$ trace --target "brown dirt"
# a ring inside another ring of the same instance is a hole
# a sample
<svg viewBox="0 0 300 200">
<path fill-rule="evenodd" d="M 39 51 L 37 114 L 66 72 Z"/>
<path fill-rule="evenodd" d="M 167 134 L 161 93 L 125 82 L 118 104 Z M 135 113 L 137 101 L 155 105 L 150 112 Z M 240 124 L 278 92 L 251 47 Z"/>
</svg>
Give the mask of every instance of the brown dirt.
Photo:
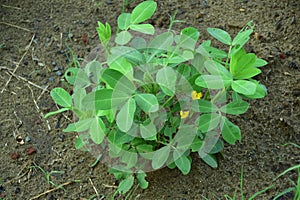
<svg viewBox="0 0 300 200">
<path fill-rule="evenodd" d="M 110 23 L 116 29 L 116 18 L 121 13 L 122 1 L 72 0 L 40 0 L 2 0 L 0 4 L 1 23 L 0 50 L 0 89 L 5 88 L 0 95 L 0 144 L 1 154 L 0 175 L 0 197 L 6 199 L 30 199 L 52 188 L 47 182 L 44 175 L 35 165 L 39 166 L 47 171 L 64 171 L 64 174 L 52 174 L 51 179 L 54 183 L 59 184 L 78 179 L 80 183 L 73 183 L 63 186 L 65 190 L 59 189 L 42 196 L 38 199 L 88 199 L 95 194 L 94 186 L 101 197 L 106 199 L 114 193 L 115 178 L 108 174 L 105 165 L 99 164 L 92 168 L 88 166 L 96 159 L 87 152 L 74 151 L 74 134 L 66 134 L 61 131 L 70 121 L 63 115 L 52 117 L 47 121 L 40 116 L 56 108 L 47 91 L 56 86 L 69 87 L 57 73 L 62 72 L 70 66 L 71 53 L 68 48 L 72 49 L 76 57 L 83 58 L 88 55 L 90 50 L 99 44 L 95 29 L 98 21 Z M 178 9 L 177 18 L 186 22 L 174 26 L 175 31 L 185 26 L 193 26 L 201 30 L 201 39 L 207 39 L 206 27 L 221 27 L 234 35 L 249 21 L 253 19 L 256 25 L 255 32 L 261 35 L 259 39 L 252 37 L 247 48 L 269 62 L 258 79 L 267 86 L 269 93 L 266 98 L 254 101 L 249 111 L 244 115 L 232 118 L 240 127 L 243 135 L 242 142 L 232 146 L 226 145 L 218 169 L 212 169 L 194 156 L 191 174 L 184 176 L 177 170 L 164 169 L 149 173 L 150 187 L 146 190 L 137 189 L 135 196 L 140 195 L 140 199 L 205 199 L 224 199 L 225 194 L 233 195 L 238 188 L 241 169 L 244 168 L 244 193 L 247 199 L 252 194 L 272 184 L 273 188 L 256 199 L 270 199 L 291 185 L 288 179 L 296 180 L 297 176 L 296 172 L 292 172 L 276 181 L 273 179 L 282 171 L 300 162 L 300 154 L 298 149 L 290 145 L 286 146 L 281 145 L 292 142 L 300 145 L 300 99 L 299 95 L 300 85 L 300 2 L 296 0 L 283 1 L 279 0 L 254 1 L 242 0 L 207 1 L 208 7 L 203 5 L 204 1 L 188 0 L 158 1 L 158 9 L 152 21 L 157 27 L 168 27 L 168 14 L 172 15 Z M 17 143 L 15 138 L 19 134 L 24 140 L 28 135 L 31 140 L 22 145 Z M 130 10 L 136 5 L 137 1 L 133 1 L 125 10 Z M 36 149 L 30 156 L 27 152 L 29 147 Z M 47 88 L 46 92 L 31 84 Z M 292 199 L 292 193 L 282 199 Z M 6 87 L 6 85 L 13 71 L 14 75 Z M 88 42 L 82 39 L 83 34 L 87 36 Z M 28 46 L 33 36 L 32 45 Z"/>
</svg>

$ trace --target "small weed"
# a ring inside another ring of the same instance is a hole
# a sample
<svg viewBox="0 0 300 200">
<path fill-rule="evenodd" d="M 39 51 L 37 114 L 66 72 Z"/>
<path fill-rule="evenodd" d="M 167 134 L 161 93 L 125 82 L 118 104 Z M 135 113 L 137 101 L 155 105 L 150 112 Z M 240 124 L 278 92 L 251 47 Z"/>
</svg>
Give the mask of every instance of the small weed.
<svg viewBox="0 0 300 200">
<path fill-rule="evenodd" d="M 300 198 L 300 164 L 295 166 L 294 166 L 287 169 L 277 176 L 276 179 L 277 179 L 286 174 L 290 171 L 296 170 L 298 173 L 297 183 L 289 179 L 293 186 L 293 187 L 288 188 L 282 192 L 275 196 L 273 200 L 276 200 L 284 195 L 288 193 L 293 192 L 295 193 L 294 198 L 294 200 L 299 200 Z M 283 146 L 292 145 L 300 149 L 300 146 L 294 143 L 288 143 L 283 145 Z"/>
<path fill-rule="evenodd" d="M 55 187 L 59 187 L 60 186 L 56 184 L 52 181 L 51 180 L 51 175 L 56 174 L 64 174 L 64 171 L 52 171 L 48 172 L 41 167 L 37 165 L 34 162 L 34 166 L 32 167 L 40 169 L 43 174 L 44 174 L 46 181 L 49 185 L 51 185 Z M 65 190 L 62 186 L 61 189 L 63 189 L 65 192 Z"/>
<path fill-rule="evenodd" d="M 243 168 L 241 169 L 240 184 L 240 189 L 239 187 L 240 193 L 240 198 L 237 198 L 237 189 L 235 192 L 233 197 L 230 196 L 226 194 L 225 196 L 226 200 L 235 200 L 237 199 L 246 200 L 245 195 L 244 197 L 243 186 Z M 248 200 L 251 200 L 262 194 L 273 187 L 273 185 L 272 185 L 270 186 L 269 186 L 264 189 L 257 192 L 250 197 L 249 198 Z"/>
</svg>

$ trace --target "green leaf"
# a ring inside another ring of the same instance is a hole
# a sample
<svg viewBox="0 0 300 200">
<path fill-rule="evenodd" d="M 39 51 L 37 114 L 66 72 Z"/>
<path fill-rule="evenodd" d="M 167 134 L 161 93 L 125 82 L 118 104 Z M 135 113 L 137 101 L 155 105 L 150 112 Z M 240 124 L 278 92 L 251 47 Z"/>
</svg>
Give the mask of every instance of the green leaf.
<svg viewBox="0 0 300 200">
<path fill-rule="evenodd" d="M 153 150 L 153 146 L 148 144 L 141 144 L 137 146 L 136 145 L 136 149 L 140 156 L 141 156 L 146 159 L 151 160 L 152 160 L 153 156 L 155 152 Z M 144 140 L 141 141 L 144 143 Z"/>
<path fill-rule="evenodd" d="M 64 76 L 68 83 L 70 83 L 72 85 L 76 84 L 75 83 L 76 77 L 79 70 L 79 68 L 77 68 L 71 67 L 67 69 L 64 75 Z"/>
<path fill-rule="evenodd" d="M 145 125 L 141 124 L 140 127 L 141 134 L 142 138 L 144 138 L 146 140 L 156 140 L 156 132 L 157 134 L 156 128 L 154 124 L 150 123 L 151 124 Z"/>
<path fill-rule="evenodd" d="M 135 90 L 136 89 L 134 85 L 125 75 L 118 71 L 113 69 L 109 69 L 108 67 L 102 74 L 101 79 L 112 88 L 114 88 L 114 90 L 118 91 L 131 95 Z"/>
<path fill-rule="evenodd" d="M 190 172 L 191 168 L 191 162 L 188 158 L 187 156 L 183 155 L 177 150 L 175 150 L 173 154 L 173 157 L 175 161 L 175 163 L 179 170 L 185 175 L 186 175 Z"/>
<path fill-rule="evenodd" d="M 118 130 L 119 131 L 111 131 L 108 135 L 108 140 L 115 145 L 121 145 L 129 142 L 133 140 L 134 138 L 134 137 L 126 133 L 122 132 Z"/>
<path fill-rule="evenodd" d="M 135 176 L 131 175 L 129 176 L 125 179 L 121 181 L 118 187 L 117 192 L 121 193 L 119 194 L 124 194 L 128 192 L 132 187 L 134 183 L 134 177 Z"/>
<path fill-rule="evenodd" d="M 70 108 L 72 107 L 72 98 L 70 94 L 62 88 L 58 87 L 59 88 L 55 88 L 51 90 L 50 95 L 53 99 L 55 103 L 63 107 Z"/>
<path fill-rule="evenodd" d="M 216 61 L 212 60 L 208 60 L 206 61 L 205 61 L 204 65 L 207 71 L 212 75 L 219 75 L 230 78 L 231 80 L 232 76 L 230 73 L 223 65 Z"/>
<path fill-rule="evenodd" d="M 86 95 L 86 90 L 84 88 L 80 88 L 82 89 L 79 89 L 73 92 L 72 98 L 73 96 L 74 109 L 82 110 L 86 110 L 85 109 L 82 105 L 82 100 Z"/>
<path fill-rule="evenodd" d="M 221 139 L 218 139 L 216 143 L 212 149 L 210 150 L 209 154 L 214 154 L 218 153 L 223 150 L 224 146 L 224 145 Z"/>
<path fill-rule="evenodd" d="M 254 29 L 250 29 L 246 30 L 241 30 L 236 36 L 233 40 L 232 45 L 234 46 L 238 45 L 240 48 L 245 44 L 246 44 L 249 39 L 250 39 L 250 35 L 252 34 L 253 30 Z"/>
<path fill-rule="evenodd" d="M 184 48 L 184 49 L 188 49 L 193 51 L 200 35 L 199 31 L 196 28 L 192 27 L 186 27 L 188 28 L 184 28 L 181 32 L 178 46 Z"/>
<path fill-rule="evenodd" d="M 147 180 L 145 179 L 146 175 L 146 173 L 140 170 L 136 175 L 136 178 L 139 185 L 142 189 L 146 189 L 147 188 L 149 184 Z"/>
<path fill-rule="evenodd" d="M 127 164 L 127 168 L 129 168 L 133 167 L 137 164 L 137 160 L 138 160 L 137 154 L 136 152 L 124 151 L 121 159 L 122 162 Z"/>
<path fill-rule="evenodd" d="M 132 126 L 134 117 L 134 115 L 136 108 L 136 103 L 134 99 L 132 98 L 130 98 L 122 107 L 118 114 L 117 113 L 116 121 L 117 125 L 120 130 L 124 132 L 128 132 Z"/>
<path fill-rule="evenodd" d="M 202 75 L 195 80 L 195 84 L 199 86 L 204 87 L 210 89 L 222 89 L 229 86 L 232 82 L 232 78 L 223 76 L 215 75 Z"/>
<path fill-rule="evenodd" d="M 109 24 L 107 22 L 105 25 L 102 23 L 98 21 L 98 27 L 96 29 L 100 40 L 103 46 L 106 47 L 110 40 L 111 36 L 111 28 Z"/>
<path fill-rule="evenodd" d="M 264 66 L 268 64 L 268 62 L 262 59 L 258 58 L 256 58 L 254 65 L 254 67 L 260 67 Z"/>
<path fill-rule="evenodd" d="M 138 105 L 143 111 L 147 113 L 151 112 L 155 112 L 158 111 L 159 107 L 158 101 L 156 97 L 152 94 L 136 94 L 135 99 Z"/>
<path fill-rule="evenodd" d="M 191 67 L 189 65 L 181 64 L 177 69 L 177 70 L 180 74 L 186 78 L 190 78 L 191 71 Z"/>
<path fill-rule="evenodd" d="M 245 101 L 241 100 L 239 101 L 234 101 L 227 104 L 221 107 L 220 110 L 221 112 L 229 114 L 237 115 L 245 113 L 248 109 L 249 107 L 249 103 Z"/>
<path fill-rule="evenodd" d="M 51 112 L 48 113 L 43 117 L 48 118 L 50 116 L 60 113 L 71 109 L 69 108 L 61 108 L 61 109 Z"/>
<path fill-rule="evenodd" d="M 190 147 L 192 152 L 196 152 L 199 151 L 203 144 L 203 141 L 201 140 L 197 137 L 195 137 L 193 142 Z"/>
<path fill-rule="evenodd" d="M 132 38 L 132 34 L 131 36 L 130 32 L 126 31 L 122 31 L 118 33 L 115 39 L 115 42 L 120 45 L 124 45 L 128 43 Z"/>
<path fill-rule="evenodd" d="M 239 50 L 239 51 L 232 55 L 230 65 L 230 72 L 236 80 L 237 79 L 247 79 L 252 77 L 262 72 L 261 71 L 261 70 L 255 67 L 254 66 L 257 58 L 255 54 L 251 53 L 247 54 L 244 49 Z"/>
<path fill-rule="evenodd" d="M 192 110 L 196 112 L 207 113 L 214 112 L 218 110 L 218 107 L 210 101 L 205 100 L 201 99 L 197 100 L 194 100 L 192 103 Z"/>
<path fill-rule="evenodd" d="M 156 79 L 157 83 L 158 83 L 165 94 L 169 96 L 173 96 L 175 93 L 176 78 L 177 76 L 176 72 L 171 68 L 169 67 L 164 67 L 158 71 L 156 75 Z"/>
<path fill-rule="evenodd" d="M 90 127 L 90 134 L 92 141 L 96 143 L 97 144 L 98 144 L 102 143 L 103 139 L 104 139 L 105 135 L 106 128 L 105 125 L 101 119 L 102 118 L 97 117 L 91 122 Z"/>
<path fill-rule="evenodd" d="M 252 82 L 256 84 L 256 89 L 254 94 L 250 95 L 245 95 L 246 97 L 251 99 L 262 98 L 266 96 L 267 92 L 267 90 L 265 86 L 261 84 L 257 81 L 252 80 Z"/>
<path fill-rule="evenodd" d="M 208 114 L 202 114 L 197 120 L 197 121 L 199 125 L 199 130 L 205 133 L 216 128 L 219 124 L 221 119 L 221 116 L 218 114 L 214 113 L 210 113 Z"/>
<path fill-rule="evenodd" d="M 148 144 L 141 144 L 137 146 L 136 147 L 137 151 L 140 153 L 152 152 L 153 150 L 153 146 Z"/>
<path fill-rule="evenodd" d="M 123 74 L 131 81 L 133 80 L 133 69 L 132 65 L 126 58 L 118 56 L 119 55 L 110 55 L 108 59 L 108 62 L 109 68 L 114 70 L 118 71 Z"/>
<path fill-rule="evenodd" d="M 235 80 L 237 81 L 233 81 L 231 87 L 232 85 L 232 89 L 238 93 L 246 95 L 253 95 L 255 93 L 256 89 L 256 84 L 250 81 L 242 80 Z"/>
<path fill-rule="evenodd" d="M 87 64 L 84 70 L 88 76 L 89 77 L 91 77 L 92 82 L 98 85 L 100 82 L 100 78 L 101 72 L 103 69 L 103 68 L 100 62 L 96 60 L 93 60 Z"/>
<path fill-rule="evenodd" d="M 83 135 L 80 135 L 76 138 L 75 143 L 75 149 L 79 149 L 85 146 L 85 142 L 83 140 L 81 136 Z"/>
<path fill-rule="evenodd" d="M 168 59 L 168 62 L 172 64 L 174 63 L 178 64 L 176 63 L 182 63 L 186 61 L 191 60 L 195 57 L 194 56 L 193 52 L 192 52 L 189 50 L 184 50 L 183 52 L 175 56 Z"/>
<path fill-rule="evenodd" d="M 157 36 L 151 40 L 148 46 L 149 49 L 153 49 L 158 51 L 156 52 L 160 52 L 162 50 L 168 50 L 168 49 L 172 44 L 174 39 L 173 38 L 173 34 L 170 32 L 165 32 Z M 153 53 L 154 55 L 157 53 Z"/>
<path fill-rule="evenodd" d="M 82 101 L 82 105 L 88 110 L 97 110 L 95 111 L 102 110 L 108 110 L 112 108 L 116 107 L 125 102 L 130 96 L 127 94 L 120 92 L 114 92 L 114 90 L 110 89 L 101 89 L 96 91 L 88 94 L 84 97 Z"/>
<path fill-rule="evenodd" d="M 157 3 L 153 1 L 145 1 L 141 3 L 134 8 L 131 15 L 131 24 L 137 24 L 146 20 L 150 18 L 154 13 L 156 9 Z"/>
<path fill-rule="evenodd" d="M 133 63 L 134 64 L 144 63 L 145 62 L 145 58 L 143 54 L 136 49 L 131 47 L 125 46 L 116 46 L 111 48 L 111 53 L 115 56 L 123 57 L 128 59 L 128 61 Z"/>
<path fill-rule="evenodd" d="M 223 117 L 223 121 L 221 126 L 222 134 L 223 139 L 230 144 L 236 144 L 234 143 L 238 140 L 241 140 L 241 133 L 239 127 L 235 125 L 231 122 L 225 117 Z"/>
<path fill-rule="evenodd" d="M 86 119 L 81 119 L 77 122 L 69 124 L 63 131 L 64 132 L 81 132 L 85 131 L 89 129 L 91 124 L 94 119 L 95 118 L 90 118 Z"/>
<path fill-rule="evenodd" d="M 154 29 L 153 25 L 149 24 L 132 24 L 131 26 L 130 24 L 130 29 L 134 31 L 140 32 L 146 34 L 153 35 L 155 33 L 155 29 Z"/>
<path fill-rule="evenodd" d="M 208 164 L 209 166 L 213 168 L 217 168 L 218 166 L 217 160 L 215 156 L 210 154 L 206 154 L 205 156 L 201 156 L 200 154 L 200 156 L 204 162 Z"/>
<path fill-rule="evenodd" d="M 162 167 L 165 163 L 169 157 L 171 148 L 170 146 L 165 146 L 161 148 L 156 151 L 155 152 L 152 159 L 152 165 L 153 169 L 158 169 Z"/>
<path fill-rule="evenodd" d="M 208 56 L 214 59 L 222 59 L 227 58 L 227 53 L 224 51 L 214 47 L 210 46 L 206 47 L 203 48 L 208 52 L 210 56 Z"/>
<path fill-rule="evenodd" d="M 208 28 L 207 30 L 209 34 L 215 38 L 219 41 L 225 44 L 230 45 L 231 45 L 231 36 L 225 31 L 221 29 L 215 28 Z"/>
<path fill-rule="evenodd" d="M 192 125 L 182 125 L 180 127 L 171 143 L 173 147 L 174 147 L 178 150 L 179 150 L 183 153 L 188 150 L 189 150 L 191 145 L 193 142 L 197 132 L 197 127 L 196 127 Z"/>
<path fill-rule="evenodd" d="M 131 23 L 131 14 L 129 13 L 121 13 L 123 14 L 119 15 L 117 22 L 118 22 L 118 28 L 122 30 L 127 30 L 129 27 Z"/>
</svg>

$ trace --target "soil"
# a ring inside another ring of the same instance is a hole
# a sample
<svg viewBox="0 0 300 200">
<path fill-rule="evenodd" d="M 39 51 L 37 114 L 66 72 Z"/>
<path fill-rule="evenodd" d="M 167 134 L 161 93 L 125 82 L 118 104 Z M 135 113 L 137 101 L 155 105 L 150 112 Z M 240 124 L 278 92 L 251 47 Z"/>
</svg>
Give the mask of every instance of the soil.
<svg viewBox="0 0 300 200">
<path fill-rule="evenodd" d="M 72 120 L 72 113 L 51 117 L 47 120 L 43 118 L 43 114 L 57 109 L 49 95 L 49 90 L 59 86 L 70 90 L 62 75 L 68 67 L 74 65 L 72 58 L 82 59 L 86 57 L 92 49 L 99 45 L 98 37 L 95 29 L 98 21 L 110 23 L 112 29 L 116 28 L 116 20 L 122 9 L 122 1 L 104 0 L 39 0 L 1 0 L 0 7 L 1 52 L 0 61 L 0 145 L 1 153 L 0 176 L 0 199 L 108 199 L 113 195 L 117 183 L 112 175 L 108 173 L 105 165 L 100 163 L 93 167 L 89 167 L 96 159 L 87 152 L 75 150 L 74 146 L 75 134 L 68 134 L 61 132 Z M 169 15 L 173 15 L 178 9 L 176 19 L 186 21 L 174 25 L 173 29 L 180 31 L 181 27 L 194 26 L 200 30 L 202 40 L 208 39 L 206 27 L 219 27 L 234 35 L 249 21 L 253 20 L 256 25 L 254 35 L 247 46 L 247 50 L 255 53 L 260 57 L 268 61 L 268 65 L 262 68 L 263 73 L 256 78 L 268 87 L 267 97 L 253 101 L 248 112 L 240 116 L 231 118 L 242 130 L 242 141 L 234 145 L 226 145 L 219 160 L 219 167 L 213 170 L 194 155 L 191 173 L 185 176 L 177 170 L 163 169 L 149 173 L 147 179 L 151 183 L 147 190 L 137 189 L 132 198 L 145 199 L 225 199 L 224 194 L 232 196 L 237 191 L 237 199 L 241 199 L 239 187 L 241 171 L 243 168 L 243 191 L 247 200 L 252 194 L 271 185 L 275 186 L 256 199 L 273 199 L 275 195 L 292 186 L 290 180 L 297 181 L 297 171 L 292 171 L 278 179 L 274 180 L 283 170 L 300 163 L 300 151 L 293 145 L 282 145 L 290 143 L 300 144 L 300 2 L 296 0 L 267 0 L 263 1 L 251 0 L 198 1 L 194 0 L 167 0 L 158 2 L 158 9 L 151 21 L 156 27 L 169 28 Z M 124 9 L 129 12 L 139 1 L 131 1 Z M 46 180 L 47 176 L 55 185 L 66 184 L 63 188 L 51 190 L 56 187 Z M 281 199 L 294 199 L 291 191 Z M 118 199 L 124 199 L 121 195 Z M 94 196 L 98 193 L 98 198 Z"/>
</svg>

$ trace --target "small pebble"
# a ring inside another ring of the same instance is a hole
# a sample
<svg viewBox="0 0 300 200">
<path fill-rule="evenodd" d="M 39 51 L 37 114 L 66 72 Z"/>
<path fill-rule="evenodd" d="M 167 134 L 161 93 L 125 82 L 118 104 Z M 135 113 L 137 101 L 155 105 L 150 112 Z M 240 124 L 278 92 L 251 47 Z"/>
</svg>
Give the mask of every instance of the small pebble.
<svg viewBox="0 0 300 200">
<path fill-rule="evenodd" d="M 30 136 L 26 136 L 25 139 L 26 142 L 30 142 L 31 140 Z"/>
<path fill-rule="evenodd" d="M 290 67 L 294 69 L 298 69 L 299 68 L 298 64 L 294 61 L 291 61 L 289 65 Z"/>
<path fill-rule="evenodd" d="M 106 3 L 108 5 L 110 5 L 114 3 L 110 0 L 107 0 Z"/>
<path fill-rule="evenodd" d="M 35 153 L 36 153 L 36 149 L 33 147 L 29 147 L 26 151 L 27 155 L 31 155 Z"/>
<path fill-rule="evenodd" d="M 17 187 L 14 192 L 16 193 L 14 194 L 16 194 L 20 193 L 21 189 L 18 187 Z"/>
<path fill-rule="evenodd" d="M 52 82 L 54 82 L 55 78 L 54 80 L 54 77 L 49 77 L 49 81 Z"/>
<path fill-rule="evenodd" d="M 300 89 L 293 89 L 292 93 L 294 96 L 299 97 L 300 95 Z"/>
<path fill-rule="evenodd" d="M 52 66 L 56 66 L 58 64 L 54 61 L 51 62 Z"/>
<path fill-rule="evenodd" d="M 59 70 L 59 68 L 57 66 L 53 68 L 54 73 L 55 72 Z"/>
<path fill-rule="evenodd" d="M 5 187 L 1 185 L 0 188 L 0 192 L 4 192 L 5 191 Z"/>
<path fill-rule="evenodd" d="M 59 134 L 59 140 L 62 142 L 64 142 L 65 138 L 65 135 L 63 134 Z"/>
<path fill-rule="evenodd" d="M 62 72 L 60 71 L 56 71 L 56 75 L 58 76 L 62 76 Z"/>
<path fill-rule="evenodd" d="M 11 158 L 14 160 L 18 159 L 20 157 L 18 153 L 15 152 L 11 154 Z"/>
<path fill-rule="evenodd" d="M 43 63 L 39 62 L 38 65 L 40 67 L 44 67 L 46 65 Z"/>
<path fill-rule="evenodd" d="M 278 21 L 277 21 L 275 25 L 275 29 L 278 30 L 282 27 L 282 21 L 280 20 Z"/>
</svg>

